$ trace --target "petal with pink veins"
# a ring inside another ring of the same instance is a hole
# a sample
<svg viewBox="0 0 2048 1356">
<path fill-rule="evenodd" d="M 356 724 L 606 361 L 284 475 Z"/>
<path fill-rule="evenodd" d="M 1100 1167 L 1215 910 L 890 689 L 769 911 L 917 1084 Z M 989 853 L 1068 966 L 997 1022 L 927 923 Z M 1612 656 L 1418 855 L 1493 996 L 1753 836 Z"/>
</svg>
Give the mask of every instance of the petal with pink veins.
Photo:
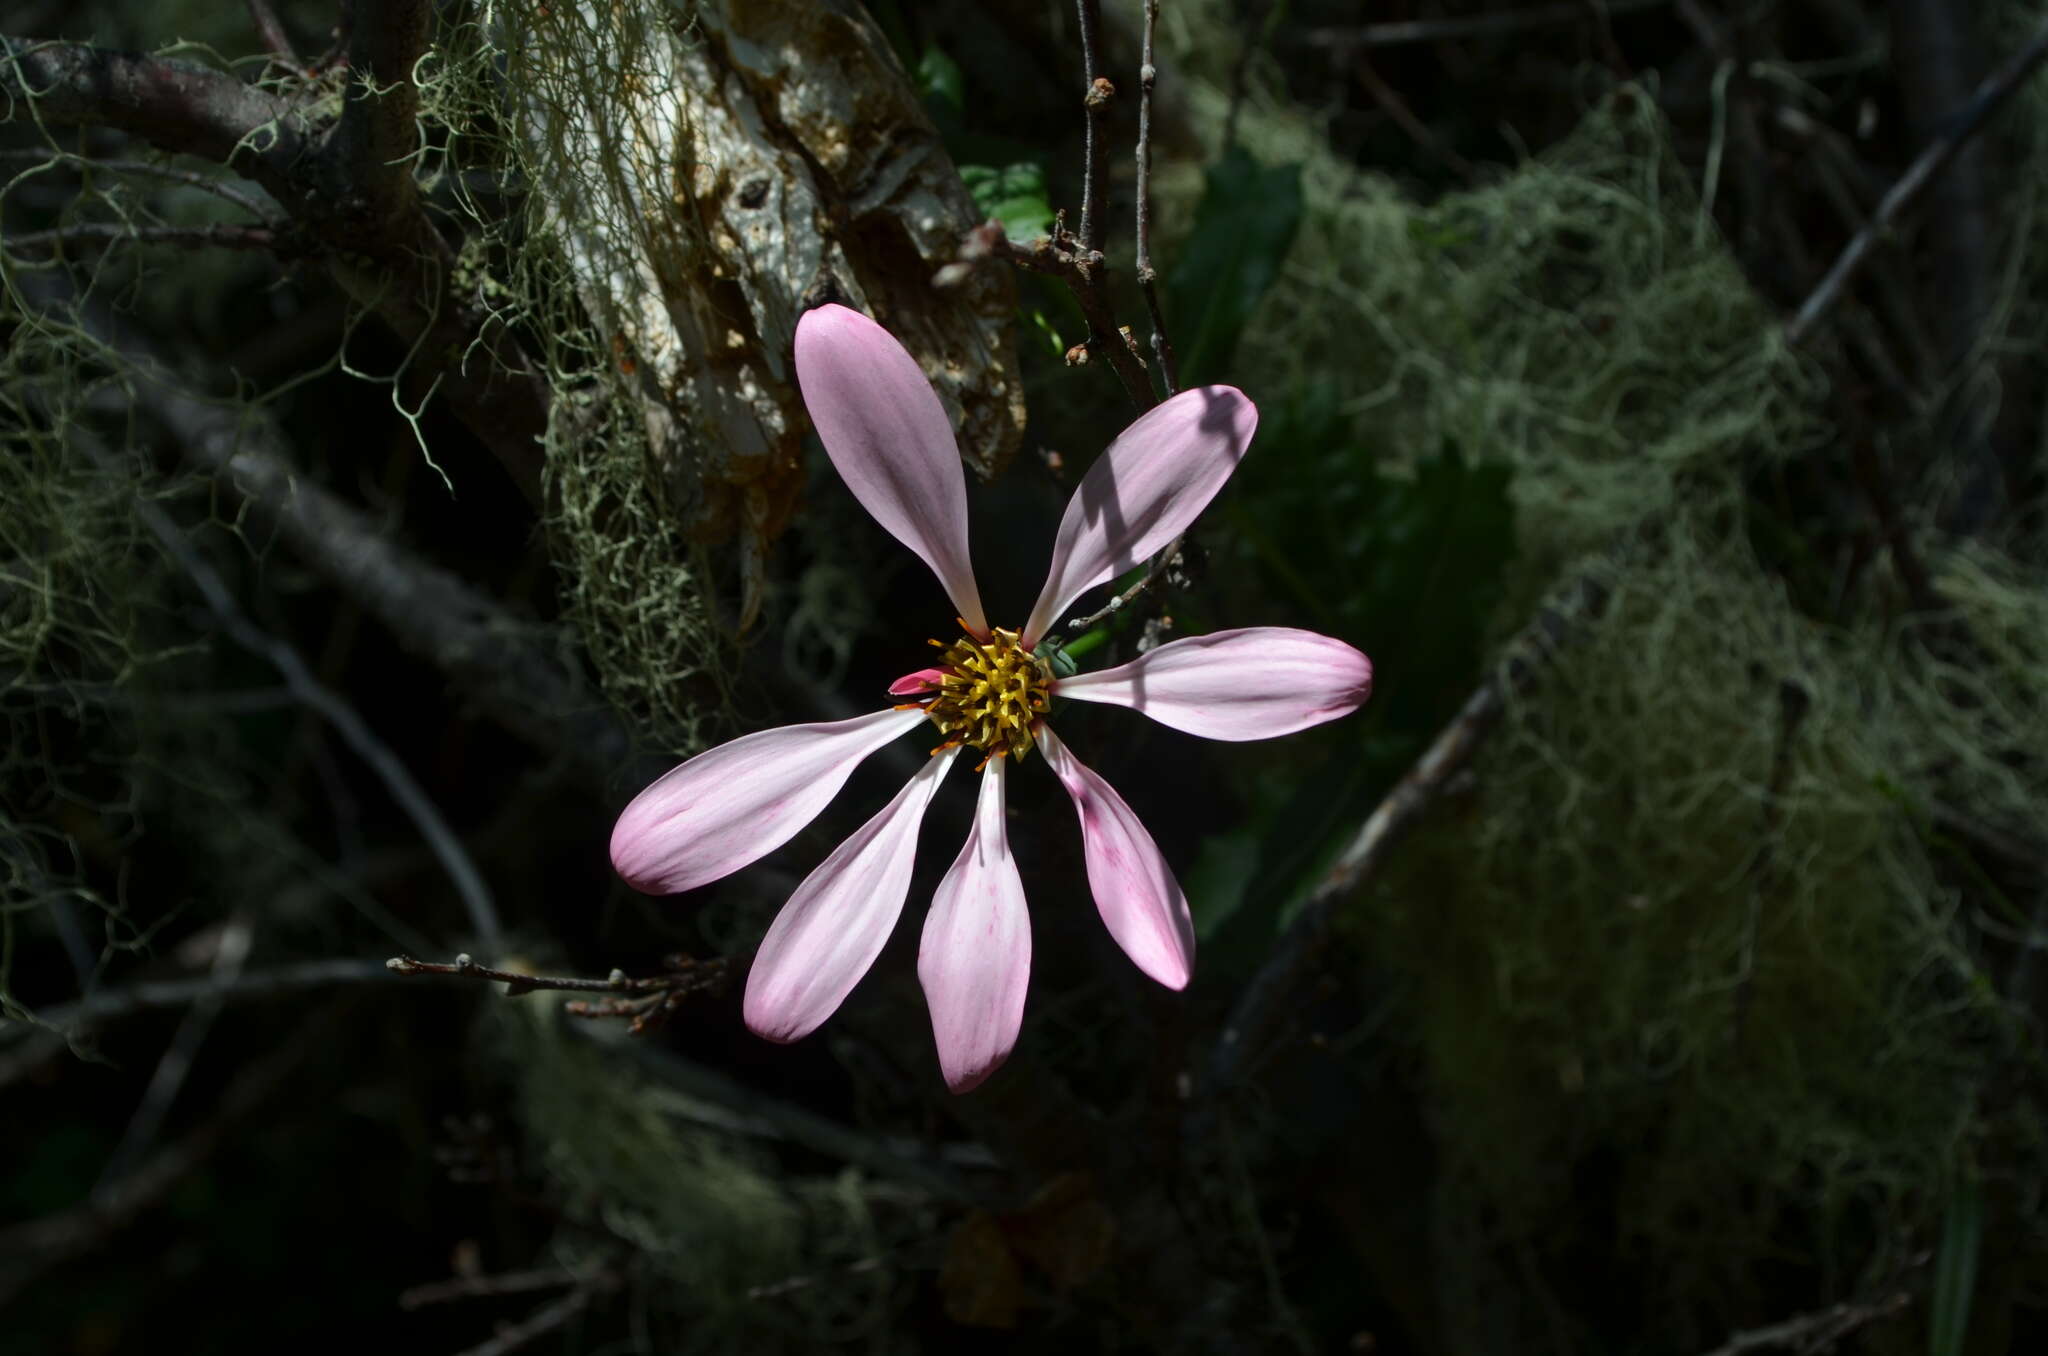
<svg viewBox="0 0 2048 1356">
<path fill-rule="evenodd" d="M 919 827 L 935 790 L 960 751 L 954 749 L 930 758 L 888 805 L 839 846 L 804 881 L 777 916 L 763 940 L 749 974 L 743 1006 L 745 1024 L 759 1036 L 785 1043 L 807 1036 L 833 1014 L 880 953 L 902 909 L 912 875 Z"/>
<path fill-rule="evenodd" d="M 930 566 L 970 629 L 985 636 L 988 630 L 970 563 L 964 474 L 953 430 L 941 402 L 916 360 L 875 321 L 846 307 L 830 304 L 807 311 L 798 322 L 794 344 L 797 379 L 808 412 L 833 465 L 858 501 L 876 521 Z"/>
<path fill-rule="evenodd" d="M 1049 577 L 1021 635 L 1026 646 L 1032 647 L 1080 594 L 1137 566 L 1178 536 L 1199 514 L 1228 479 L 1250 443 L 1257 425 L 1257 408 L 1240 391 L 1225 385 L 1183 391 L 1152 409 L 1127 427 L 1087 472 L 1068 505 L 1056 535 Z"/>
<path fill-rule="evenodd" d="M 634 888 L 650 894 L 679 893 L 724 877 L 778 848 L 823 810 L 862 760 L 924 719 L 921 710 L 887 710 L 845 721 L 779 727 L 743 736 L 692 758 L 648 786 L 627 807 L 615 825 L 610 850 L 615 870 Z"/>
<path fill-rule="evenodd" d="M 926 668 L 908 674 L 890 684 L 887 690 L 890 695 L 905 696 L 938 689 L 941 685 L 945 671 L 937 668 Z"/>
<path fill-rule="evenodd" d="M 1187 900 L 1157 846 L 1135 813 L 1101 777 L 1075 759 L 1048 727 L 1040 725 L 1035 737 L 1049 767 L 1065 786 L 1077 809 L 1083 834 L 1086 868 L 1095 903 L 1111 935 L 1142 972 L 1171 989 L 1183 989 L 1191 977 L 1195 940 Z"/>
<path fill-rule="evenodd" d="M 923 930 L 917 971 L 929 1005 L 941 1069 L 951 1091 L 961 1094 L 977 1086 L 1005 1060 L 1015 1044 L 1021 1025 L 1031 959 L 1031 931 L 1021 880 L 1008 846 L 1005 816 L 1005 757 L 992 758 L 983 773 L 974 825 L 964 846 L 936 893 Z"/>
<path fill-rule="evenodd" d="M 1128 707 L 1175 729 L 1213 740 L 1242 741 L 1279 737 L 1350 714 L 1371 695 L 1372 665 L 1366 656 L 1341 640 L 1294 628 L 1263 627 L 1227 631 L 1170 642 L 1118 667 L 1058 680 L 1055 691 L 1061 696 Z"/>
</svg>

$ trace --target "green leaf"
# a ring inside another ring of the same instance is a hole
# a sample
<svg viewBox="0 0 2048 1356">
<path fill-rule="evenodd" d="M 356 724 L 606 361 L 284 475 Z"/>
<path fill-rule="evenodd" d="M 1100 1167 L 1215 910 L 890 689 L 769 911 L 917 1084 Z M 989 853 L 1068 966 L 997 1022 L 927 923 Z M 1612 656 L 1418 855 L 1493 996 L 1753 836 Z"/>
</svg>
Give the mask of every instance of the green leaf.
<svg viewBox="0 0 2048 1356">
<path fill-rule="evenodd" d="M 944 105 L 957 114 L 964 111 L 965 105 L 963 76 L 959 65 L 936 44 L 928 44 L 922 52 L 913 74 L 919 94 L 928 104 L 934 102 Z"/>
<path fill-rule="evenodd" d="M 1983 1227 L 1983 1198 L 1981 1188 L 1973 1179 L 1963 1175 L 1951 1189 L 1944 1220 L 1943 1234 L 1937 1255 L 1928 1327 L 1930 1356 L 1960 1356 L 1964 1350 L 1975 1287 Z"/>
<path fill-rule="evenodd" d="M 998 219 L 1012 240 L 1027 241 L 1048 233 L 1054 215 L 1049 203 L 1044 169 L 1036 163 L 1020 162 L 1000 167 L 970 164 L 961 165 L 959 172 L 983 219 Z"/>
<path fill-rule="evenodd" d="M 1185 385 L 1218 379 L 1226 373 L 1239 338 L 1256 307 L 1278 275 L 1304 214 L 1299 165 L 1261 166 L 1241 148 L 1232 148 L 1205 175 L 1205 190 L 1168 285 L 1168 316 Z"/>
</svg>

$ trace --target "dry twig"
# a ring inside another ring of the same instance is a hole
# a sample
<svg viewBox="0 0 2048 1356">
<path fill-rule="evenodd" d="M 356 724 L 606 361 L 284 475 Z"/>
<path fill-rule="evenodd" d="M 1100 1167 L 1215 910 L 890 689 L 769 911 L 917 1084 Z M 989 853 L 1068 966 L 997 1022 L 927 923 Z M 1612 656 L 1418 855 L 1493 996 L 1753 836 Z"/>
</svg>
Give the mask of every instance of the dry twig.
<svg viewBox="0 0 2048 1356">
<path fill-rule="evenodd" d="M 2044 23 L 2029 41 L 1980 84 L 1969 104 L 1957 112 L 1944 131 L 1932 140 L 1884 196 L 1869 222 L 1852 238 L 1826 274 L 1784 328 L 1785 342 L 1795 347 L 1805 342 L 1834 305 L 1880 239 L 1890 234 L 1901 215 L 2015 90 L 2048 58 L 2048 23 Z"/>
<path fill-rule="evenodd" d="M 1510 642 L 1489 678 L 1472 693 L 1458 713 L 1382 801 L 1336 858 L 1232 1009 L 1210 1060 L 1207 1091 L 1212 1098 L 1234 1087 L 1288 1007 L 1325 941 L 1339 905 L 1371 878 L 1405 834 L 1418 822 L 1498 725 L 1511 693 L 1532 683 L 1579 620 L 1596 615 L 1606 603 L 1606 588 L 1592 572 L 1567 587 L 1559 601 L 1547 606 Z"/>
</svg>

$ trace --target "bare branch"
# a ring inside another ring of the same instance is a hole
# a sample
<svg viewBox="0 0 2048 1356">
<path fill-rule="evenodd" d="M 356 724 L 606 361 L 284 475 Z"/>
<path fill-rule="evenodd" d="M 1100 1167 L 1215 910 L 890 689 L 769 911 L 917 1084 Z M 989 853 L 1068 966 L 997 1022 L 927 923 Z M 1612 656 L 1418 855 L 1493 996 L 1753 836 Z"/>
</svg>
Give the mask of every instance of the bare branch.
<svg viewBox="0 0 2048 1356">
<path fill-rule="evenodd" d="M 97 1191 L 80 1205 L 0 1231 L 0 1306 L 7 1302 L 48 1270 L 89 1252 L 169 1193 L 221 1145 L 229 1130 L 264 1103 L 305 1056 L 321 1044 L 300 1033 L 248 1066 L 229 1084 L 210 1119 L 184 1139 L 159 1151 L 136 1171 Z"/>
<path fill-rule="evenodd" d="M 1882 199 L 1870 221 L 1851 240 L 1820 283 L 1784 328 L 1785 342 L 1795 347 L 1806 341 L 1819 321 L 1830 311 L 1878 241 L 1889 234 L 1907 208 L 2014 91 L 2030 77 L 2048 57 L 2048 24 L 2043 24 L 2031 39 L 1980 85 L 1972 99 L 1924 149 Z"/>
<path fill-rule="evenodd" d="M 230 978 L 208 975 L 176 980 L 150 981 L 120 988 L 99 990 L 73 1003 L 42 1009 L 35 1018 L 42 1026 L 70 1035 L 142 1014 L 183 1007 L 202 1001 L 247 1002 L 297 994 L 307 990 L 344 985 L 392 982 L 395 978 L 383 963 L 369 960 L 328 959 L 242 972 Z M 29 1023 L 15 1022 L 4 1029 L 24 1033 L 37 1029 Z"/>
<path fill-rule="evenodd" d="M 188 249 L 221 248 L 264 251 L 283 258 L 307 252 L 305 241 L 294 233 L 270 228 L 222 224 L 188 226 L 138 225 L 110 222 L 82 222 L 62 227 L 10 236 L 4 241 L 9 250 L 30 251 L 48 250 L 61 257 L 71 247 L 94 250 L 130 245 L 170 245 Z"/>
<path fill-rule="evenodd" d="M 231 640 L 272 664 L 302 704 L 322 717 L 383 783 L 393 799 L 420 832 L 455 887 L 479 939 L 494 948 L 500 945 L 502 933 L 488 886 L 444 816 L 404 764 L 342 696 L 321 682 L 292 645 L 256 627 L 236 602 L 225 582 L 167 515 L 146 500 L 137 502 L 134 510 L 174 563 L 188 576 Z"/>
<path fill-rule="evenodd" d="M 280 225 L 273 207 L 242 191 L 218 176 L 201 173 L 158 162 L 117 159 L 102 159 L 70 153 L 53 146 L 0 150 L 0 161 L 10 160 L 65 165 L 84 173 L 107 173 L 153 177 L 204 192 L 236 205 L 272 227 Z"/>
<path fill-rule="evenodd" d="M 401 1309 L 409 1311 L 448 1301 L 526 1293 L 586 1283 L 601 1268 L 586 1266 L 578 1269 L 558 1267 L 471 1277 L 462 1277 L 410 1287 L 399 1295 L 398 1302 Z"/>
<path fill-rule="evenodd" d="M 1100 27 L 1099 0 L 1076 0 L 1078 28 L 1083 62 L 1083 104 L 1085 116 L 1084 170 L 1080 241 L 1085 251 L 1099 251 L 1102 243 L 1100 219 L 1106 194 L 1107 138 L 1102 119 L 1115 93 L 1113 84 L 1101 75 L 1097 54 Z"/>
<path fill-rule="evenodd" d="M 540 438 L 546 427 L 549 391 L 516 339 L 479 299 L 454 292 L 455 256 L 423 212 L 412 177 L 417 93 L 410 72 L 424 46 L 432 8 L 425 0 L 387 0 L 355 30 L 355 60 L 366 73 L 351 89 L 335 136 L 319 140 L 298 106 L 216 71 L 186 63 L 69 44 L 0 38 L 0 117 L 114 127 L 168 150 L 206 156 L 258 180 L 315 241 L 328 245 L 334 277 L 358 302 L 376 311 L 432 370 L 435 390 L 493 453 L 532 505 L 542 502 Z"/>
<path fill-rule="evenodd" d="M 250 16 L 267 49 L 293 70 L 300 71 L 305 68 L 295 52 L 287 34 L 268 0 L 246 0 Z"/>
<path fill-rule="evenodd" d="M 298 160 L 310 150 L 305 126 L 291 102 L 216 70 L 177 60 L 110 51 L 76 43 L 42 42 L 0 36 L 0 119 L 112 127 L 165 149 L 197 155 L 233 168 L 259 181 L 281 198 Z"/>
<path fill-rule="evenodd" d="M 375 232 L 402 237 L 417 212 L 417 187 L 412 175 L 412 159 L 418 148 L 418 90 L 413 81 L 413 67 L 427 48 L 433 11 L 429 0 L 359 0 L 350 46 L 352 95 L 344 106 L 334 145 L 342 170 L 361 200 Z"/>
<path fill-rule="evenodd" d="M 125 355 L 140 377 L 132 389 L 133 401 L 167 427 L 187 462 L 227 482 L 284 537 L 299 558 L 378 618 L 406 649 L 454 677 L 483 711 L 528 741 L 563 758 L 594 788 L 649 781 L 664 768 L 636 753 L 629 733 L 568 666 L 544 648 L 533 628 L 446 571 L 404 549 L 366 515 L 304 476 L 282 451 L 283 435 L 264 413 L 209 402 L 183 389 L 166 354 L 103 305 L 87 305 L 78 320 L 92 338 Z M 22 290 L 47 311 L 64 303 L 53 284 L 21 280 Z"/>
<path fill-rule="evenodd" d="M 1170 397 L 1179 391 L 1177 362 L 1169 340 L 1156 287 L 1156 277 L 1150 258 L 1151 108 L 1157 73 L 1154 57 L 1154 35 L 1160 0 L 1145 0 L 1141 57 L 1136 192 L 1136 272 L 1152 325 L 1152 347 L 1155 360 L 1159 363 L 1165 392 Z"/>
<path fill-rule="evenodd" d="M 975 250 L 1008 260 L 1013 265 L 1061 278 L 1073 293 L 1091 329 L 1086 353 L 1106 359 L 1124 385 L 1128 397 L 1141 413 L 1157 404 L 1146 369 L 1136 354 L 1127 330 L 1117 324 L 1109 303 L 1105 257 L 1098 251 L 1087 250 L 1078 239 L 1063 233 L 1036 239 L 1028 245 L 1019 245 L 1007 239 L 998 223 L 990 222 L 975 231 L 963 255 Z"/>
<path fill-rule="evenodd" d="M 1237 1000 L 1210 1060 L 1208 1094 L 1212 1098 L 1233 1087 L 1301 988 L 1304 977 L 1326 939 L 1339 905 L 1371 878 L 1406 832 L 1418 822 L 1497 726 L 1510 692 L 1532 683 L 1577 621 L 1597 614 L 1605 605 L 1606 588 L 1593 573 L 1570 584 L 1559 602 L 1544 607 L 1507 646 L 1491 677 L 1472 693 L 1459 712 L 1383 800 L 1332 863 L 1298 915 Z"/>
<path fill-rule="evenodd" d="M 1745 1353 L 1767 1349 L 1795 1349 L 1800 1352 L 1826 1351 L 1852 1332 L 1872 1322 L 1898 1315 L 1910 1304 L 1910 1296 L 1902 1291 L 1868 1304 L 1840 1304 L 1764 1327 L 1738 1332 L 1707 1356 L 1741 1356 Z"/>
<path fill-rule="evenodd" d="M 1351 27 L 1323 27 L 1308 30 L 1309 41 L 1339 48 L 1372 48 L 1469 39 L 1574 23 L 1597 17 L 1597 8 L 1585 0 L 1565 0 L 1518 9 L 1440 18 L 1380 23 Z M 1663 7 L 1672 0 L 1607 0 L 1598 7 L 1610 15 Z"/>
<path fill-rule="evenodd" d="M 459 1356 L 508 1356 L 562 1327 L 591 1304 L 598 1295 L 616 1288 L 618 1279 L 609 1272 L 598 1272 L 580 1284 L 567 1295 L 539 1308 L 518 1323 L 505 1325 L 489 1340 L 467 1349 Z"/>
</svg>

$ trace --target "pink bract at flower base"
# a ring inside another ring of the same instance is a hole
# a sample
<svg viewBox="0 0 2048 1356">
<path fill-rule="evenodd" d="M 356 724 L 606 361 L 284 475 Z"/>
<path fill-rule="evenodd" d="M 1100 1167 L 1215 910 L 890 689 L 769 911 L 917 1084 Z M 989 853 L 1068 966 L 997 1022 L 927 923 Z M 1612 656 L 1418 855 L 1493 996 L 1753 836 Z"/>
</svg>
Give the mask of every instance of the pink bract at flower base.
<svg viewBox="0 0 2048 1356">
<path fill-rule="evenodd" d="M 1052 696 L 1126 706 L 1173 728 L 1209 739 L 1243 741 L 1284 735 L 1349 714 L 1369 696 L 1373 669 L 1365 655 L 1339 640 L 1290 628 L 1250 628 L 1174 641 L 1116 668 L 1061 679 L 1032 650 L 1079 595 L 1145 562 L 1192 522 L 1230 476 L 1256 430 L 1256 407 L 1237 389 L 1217 385 L 1181 392 L 1130 424 L 1086 473 L 1059 526 L 1046 585 L 1020 631 L 989 626 L 969 561 L 964 473 L 948 418 L 915 360 L 872 319 L 833 304 L 806 313 L 796 330 L 795 365 L 804 401 L 833 464 L 868 513 L 931 568 L 952 598 L 964 635 L 942 648 L 941 663 L 898 679 L 890 693 L 918 700 L 849 720 L 774 728 L 742 737 L 690 759 L 649 786 L 624 811 L 610 840 L 614 867 L 633 888 L 662 895 L 687 891 L 735 872 L 783 844 L 824 809 L 859 763 L 891 740 L 930 722 L 946 739 L 899 793 L 806 878 L 766 933 L 750 973 L 743 1007 L 749 1028 L 772 1041 L 796 1041 L 822 1025 L 871 966 L 895 926 L 909 888 L 920 823 L 942 779 L 968 747 L 983 753 L 977 814 L 965 844 L 938 888 L 924 923 L 917 971 L 929 1003 L 942 1073 L 956 1093 L 976 1086 L 1004 1061 L 1018 1038 L 1030 965 L 1031 934 L 1020 876 L 1007 844 L 1004 786 L 1010 767 L 1037 746 L 1077 808 L 1090 887 L 1107 930 L 1142 972 L 1174 990 L 1189 982 L 1195 939 L 1184 893 L 1144 826 L 1115 791 L 1068 750 L 1043 719 Z"/>
</svg>

